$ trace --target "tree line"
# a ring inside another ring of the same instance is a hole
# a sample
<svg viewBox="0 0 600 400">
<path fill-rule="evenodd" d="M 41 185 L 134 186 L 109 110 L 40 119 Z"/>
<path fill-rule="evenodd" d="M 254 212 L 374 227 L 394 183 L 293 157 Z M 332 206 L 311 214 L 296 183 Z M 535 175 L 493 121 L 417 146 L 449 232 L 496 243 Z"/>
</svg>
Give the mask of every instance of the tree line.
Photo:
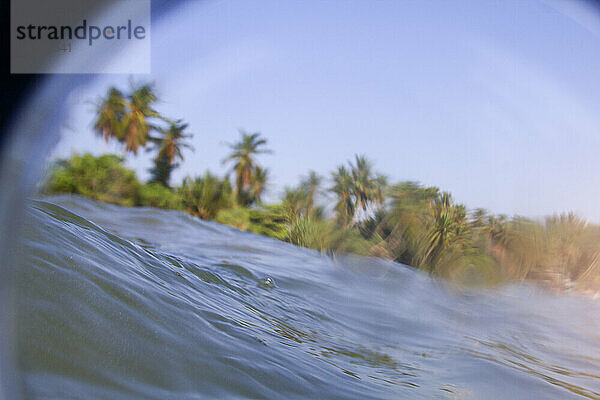
<svg viewBox="0 0 600 400">
<path fill-rule="evenodd" d="M 414 182 L 389 183 L 385 176 L 375 171 L 366 156 L 358 155 L 333 171 L 328 179 L 310 170 L 295 187 L 287 187 L 279 203 L 266 205 L 262 200 L 270 172 L 258 163 L 258 156 L 270 153 L 267 140 L 258 133 L 240 132 L 239 141 L 227 145 L 230 151 L 222 161 L 228 168 L 222 178 L 207 171 L 198 177 L 186 177 L 178 187 L 170 187 L 171 172 L 180 165 L 185 150 L 194 151 L 189 141 L 188 125 L 183 120 L 166 118 L 154 109 L 158 99 L 152 85 L 131 83 L 127 94 L 112 86 L 97 104 L 93 130 L 106 141 L 115 140 L 122 144 L 125 152 L 136 154 L 141 147 L 155 153 L 150 181 L 142 184 L 123 164 L 125 158 L 114 155 L 95 157 L 88 154 L 57 162 L 45 185 L 45 193 L 78 193 L 101 201 L 130 206 L 147 206 L 182 210 L 200 218 L 215 221 L 333 255 L 348 253 L 385 258 L 418 268 L 430 274 L 465 283 L 486 285 L 509 280 L 537 280 L 556 287 L 597 285 L 600 281 L 600 227 L 588 223 L 573 214 L 554 215 L 542 221 L 516 216 L 492 215 L 481 209 L 470 210 L 455 201 L 450 193 Z M 334 199 L 333 211 L 329 214 L 322 204 L 325 199 Z"/>
</svg>

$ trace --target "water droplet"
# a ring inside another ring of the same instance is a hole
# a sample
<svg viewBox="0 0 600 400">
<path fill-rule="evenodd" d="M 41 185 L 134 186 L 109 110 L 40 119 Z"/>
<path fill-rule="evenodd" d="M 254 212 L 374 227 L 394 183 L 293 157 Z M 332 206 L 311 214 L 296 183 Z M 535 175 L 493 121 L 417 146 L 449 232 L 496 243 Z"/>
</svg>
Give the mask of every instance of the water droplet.
<svg viewBox="0 0 600 400">
<path fill-rule="evenodd" d="M 274 288 L 276 285 L 274 279 L 270 277 L 266 277 L 260 281 L 260 286 L 264 287 L 265 288 Z"/>
</svg>

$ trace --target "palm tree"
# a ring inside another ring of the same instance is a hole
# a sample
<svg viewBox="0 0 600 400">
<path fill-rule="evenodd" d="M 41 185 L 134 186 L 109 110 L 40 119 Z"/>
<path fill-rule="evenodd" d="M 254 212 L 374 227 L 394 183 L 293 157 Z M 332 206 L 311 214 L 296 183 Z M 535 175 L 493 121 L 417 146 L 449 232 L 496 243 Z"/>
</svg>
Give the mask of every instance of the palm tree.
<svg viewBox="0 0 600 400">
<path fill-rule="evenodd" d="M 492 244 L 493 245 L 498 245 L 496 244 L 504 245 L 507 239 L 508 235 L 508 220 L 506 215 L 501 214 L 497 216 L 492 215 L 488 215 L 486 224 L 484 226 L 484 230 Z"/>
<path fill-rule="evenodd" d="M 331 189 L 337 197 L 337 202 L 334 208 L 337 215 L 338 223 L 343 226 L 348 225 L 352 220 L 355 214 L 355 203 L 353 197 L 354 190 L 352 177 L 344 165 L 339 166 L 337 171 L 332 174 L 334 185 Z"/>
<path fill-rule="evenodd" d="M 173 170 L 178 167 L 177 160 L 183 160 L 182 148 L 187 148 L 193 150 L 193 148 L 190 144 L 185 142 L 185 139 L 192 137 L 194 135 L 184 133 L 189 125 L 180 120 L 170 121 L 167 129 L 161 127 L 156 130 L 163 136 L 159 138 L 153 137 L 148 138 L 155 144 L 154 148 L 158 150 L 157 155 L 154 161 L 155 165 L 151 172 L 152 176 L 152 180 L 160 183 L 167 187 L 170 179 L 170 175 Z"/>
<path fill-rule="evenodd" d="M 428 221 L 430 217 L 430 203 L 439 196 L 439 189 L 435 187 L 423 187 L 417 182 L 408 181 L 392 185 L 388 189 L 386 194 L 390 199 L 389 210 L 382 208 L 378 209 L 376 215 L 381 217 L 381 221 L 378 225 L 374 233 L 385 238 L 387 250 L 395 260 L 404 264 L 418 267 L 423 253 L 422 248 Z"/>
<path fill-rule="evenodd" d="M 471 212 L 471 218 L 470 223 L 472 228 L 479 229 L 483 227 L 484 227 L 486 219 L 488 218 L 487 212 L 485 209 L 481 208 L 477 208 Z"/>
<path fill-rule="evenodd" d="M 466 208 L 462 205 L 453 204 L 452 196 L 448 193 L 444 191 L 441 195 L 431 202 L 430 206 L 432 219 L 428 230 L 425 236 L 425 241 L 423 249 L 423 253 L 420 264 L 423 266 L 428 265 L 431 273 L 433 271 L 436 260 L 441 256 L 442 252 L 452 246 L 464 244 L 467 239 L 468 227 L 466 216 Z"/>
<path fill-rule="evenodd" d="M 248 192 L 248 196 L 251 203 L 256 203 L 260 204 L 262 200 L 262 195 L 265 189 L 267 180 L 268 180 L 269 170 L 256 166 L 255 169 L 254 174 L 250 188 Z"/>
<path fill-rule="evenodd" d="M 338 213 L 338 220 L 346 224 L 357 218 L 360 210 L 366 213 L 373 210 L 373 206 L 381 205 L 384 201 L 384 191 L 387 184 L 386 179 L 383 175 L 375 174 L 372 170 L 372 164 L 363 156 L 355 155 L 355 163 L 349 162 L 350 171 L 344 166 L 339 166 L 337 172 L 333 172 L 333 177 L 334 185 L 332 190 L 338 198 L 338 201 L 335 208 Z"/>
<path fill-rule="evenodd" d="M 284 195 L 282 200 L 282 204 L 286 214 L 287 219 L 290 224 L 296 221 L 304 215 L 305 201 L 306 203 L 305 192 L 298 188 L 291 188 L 287 187 L 285 190 Z"/>
<path fill-rule="evenodd" d="M 319 192 L 319 188 L 322 178 L 315 171 L 309 171 L 308 175 L 302 178 L 300 184 L 294 188 L 286 188 L 284 196 L 282 200 L 282 205 L 285 210 L 288 223 L 295 224 L 300 218 L 313 218 L 318 220 L 322 218 L 323 209 L 315 206 L 315 195 Z"/>
<path fill-rule="evenodd" d="M 94 131 L 99 135 L 107 142 L 112 138 L 119 138 L 123 129 L 123 122 L 127 112 L 126 107 L 126 102 L 123 93 L 114 87 L 109 87 L 106 98 L 101 98 L 97 105 L 96 112 L 97 117 L 94 123 Z"/>
<path fill-rule="evenodd" d="M 361 209 L 366 212 L 370 202 L 377 204 L 383 202 L 383 188 L 385 185 L 385 178 L 381 176 L 374 176 L 372 169 L 372 164 L 363 156 L 355 155 L 355 165 L 350 164 L 353 181 L 356 206 L 356 210 Z"/>
<path fill-rule="evenodd" d="M 316 194 L 319 192 L 319 187 L 322 181 L 322 177 L 317 174 L 316 172 L 311 170 L 307 177 L 303 178 L 300 184 L 300 188 L 306 195 L 304 207 L 306 214 L 310 214 L 313 212 L 315 199 Z"/>
<path fill-rule="evenodd" d="M 163 155 L 159 155 L 154 159 L 154 163 L 153 167 L 149 169 L 151 175 L 150 182 L 156 182 L 169 189 L 169 182 L 172 171 L 174 170 L 176 166 L 168 162 L 167 157 Z"/>
<path fill-rule="evenodd" d="M 157 128 L 149 122 L 149 118 L 162 118 L 151 106 L 158 101 L 152 84 L 143 84 L 137 87 L 132 82 L 131 87 L 132 92 L 127 99 L 127 104 L 129 111 L 125 118 L 125 124 L 120 141 L 125 142 L 125 150 L 137 154 L 138 147 L 145 146 L 151 130 Z"/>
<path fill-rule="evenodd" d="M 233 152 L 223 160 L 223 163 L 234 162 L 231 171 L 235 171 L 235 195 L 239 204 L 247 206 L 253 202 L 253 199 L 248 195 L 257 172 L 257 165 L 254 157 L 259 154 L 271 153 L 271 151 L 265 148 L 267 140 L 260 137 L 260 133 L 249 134 L 242 130 L 240 132 L 241 136 L 240 141 L 234 144 L 228 144 Z M 266 174 L 263 178 L 266 178 Z M 262 184 L 264 188 L 264 182 Z"/>
<path fill-rule="evenodd" d="M 125 144 L 125 150 L 137 154 L 138 148 L 145 146 L 151 130 L 157 129 L 150 120 L 154 118 L 163 119 L 152 107 L 158 100 L 152 84 L 143 84 L 137 85 L 132 82 L 130 86 L 130 93 L 126 96 L 120 91 L 114 87 L 110 87 L 105 98 L 101 98 L 96 107 L 97 116 L 94 125 L 94 129 L 106 141 L 113 138 Z"/>
</svg>

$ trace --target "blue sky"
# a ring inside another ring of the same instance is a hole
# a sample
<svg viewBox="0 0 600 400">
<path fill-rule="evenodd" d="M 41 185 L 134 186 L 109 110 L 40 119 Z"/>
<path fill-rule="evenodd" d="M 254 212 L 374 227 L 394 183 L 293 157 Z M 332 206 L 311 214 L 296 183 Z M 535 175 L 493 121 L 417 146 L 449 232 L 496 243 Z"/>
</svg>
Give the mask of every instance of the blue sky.
<svg viewBox="0 0 600 400">
<path fill-rule="evenodd" d="M 221 162 L 228 150 L 224 143 L 237 140 L 239 128 L 264 134 L 275 154 L 262 156 L 259 161 L 271 171 L 270 199 L 276 199 L 285 185 L 292 185 L 311 168 L 325 176 L 356 153 L 366 154 L 391 181 L 414 180 L 449 191 L 469 208 L 483 207 L 493 212 L 536 216 L 571 210 L 600 223 L 600 73 L 600 14 L 584 3 L 556 1 L 504 1 L 377 1 L 254 2 L 240 1 L 189 2 L 152 24 L 152 75 L 134 77 L 155 81 L 163 102 L 157 107 L 164 115 L 189 121 L 196 152 L 187 154 L 184 164 L 173 174 L 173 182 L 206 171 L 225 172 Z M 115 144 L 104 145 L 91 131 L 92 107 L 88 101 L 98 97 L 110 83 L 126 87 L 128 76 L 100 74 L 93 84 L 78 89 L 72 96 L 72 111 L 54 156 L 67 156 L 72 152 L 90 151 L 97 154 L 118 149 Z M 152 155 L 144 154 L 127 162 L 146 178 Z"/>
</svg>

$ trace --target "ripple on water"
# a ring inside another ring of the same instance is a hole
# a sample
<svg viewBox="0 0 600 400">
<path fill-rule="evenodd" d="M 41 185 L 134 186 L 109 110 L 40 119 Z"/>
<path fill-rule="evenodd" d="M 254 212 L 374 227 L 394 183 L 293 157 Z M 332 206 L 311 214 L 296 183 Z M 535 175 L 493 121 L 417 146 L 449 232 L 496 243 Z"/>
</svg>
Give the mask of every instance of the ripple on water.
<svg viewBox="0 0 600 400">
<path fill-rule="evenodd" d="M 600 398 L 600 311 L 598 303 L 568 295 L 550 297 L 541 292 L 518 286 L 458 293 L 405 266 L 381 260 L 343 257 L 334 261 L 318 253 L 197 219 L 174 211 L 128 208 L 101 204 L 76 196 L 60 196 L 30 204 L 24 247 L 25 256 L 19 267 L 19 352 L 28 398 L 118 399 L 281 398 L 374 399 L 420 398 L 459 399 L 549 398 Z"/>
</svg>

